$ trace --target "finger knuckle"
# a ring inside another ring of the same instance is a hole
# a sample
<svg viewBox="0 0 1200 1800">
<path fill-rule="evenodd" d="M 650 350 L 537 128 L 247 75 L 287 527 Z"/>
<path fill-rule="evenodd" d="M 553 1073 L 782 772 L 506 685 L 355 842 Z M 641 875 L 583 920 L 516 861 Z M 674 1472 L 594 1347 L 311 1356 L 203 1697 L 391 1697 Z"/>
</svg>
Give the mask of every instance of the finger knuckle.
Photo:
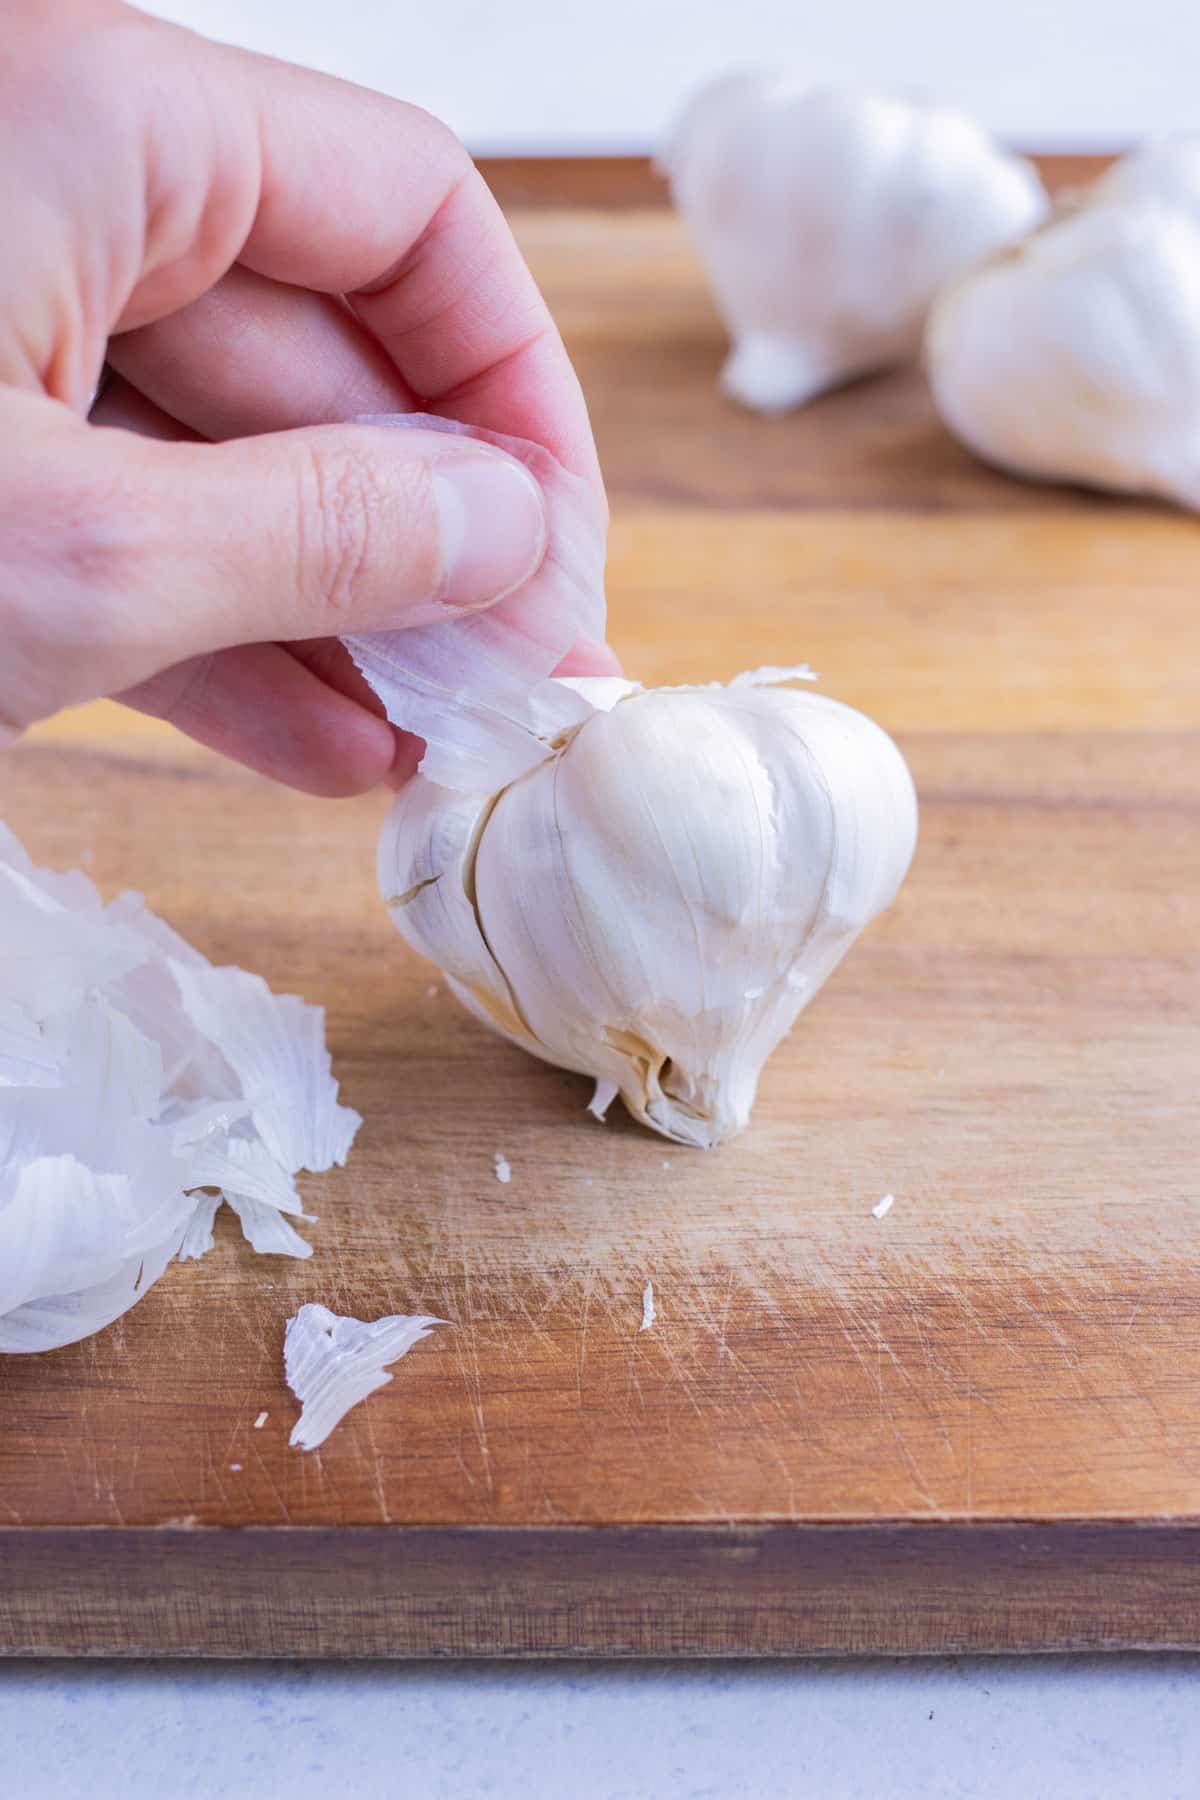
<svg viewBox="0 0 1200 1800">
<path fill-rule="evenodd" d="M 93 479 L 78 483 L 60 501 L 56 537 L 60 576 L 72 590 L 89 595 L 97 608 L 114 607 L 137 586 L 150 555 L 153 532 L 149 509 L 138 504 L 132 492 L 125 491 L 123 484 Z"/>
<path fill-rule="evenodd" d="M 97 0 L 78 30 L 63 30 L 63 9 L 58 0 L 39 0 L 4 42 L 5 63 L 24 89 L 38 97 L 45 117 L 65 116 L 57 110 L 68 106 L 73 123 L 81 135 L 86 126 L 111 138 L 128 112 L 121 100 L 122 85 L 134 60 L 144 58 L 144 45 L 156 30 L 161 35 L 159 22 L 129 8 L 116 8 Z"/>
<path fill-rule="evenodd" d="M 21 709 L 32 719 L 91 692 L 103 692 L 118 672 L 145 560 L 145 528 L 137 508 L 101 481 L 56 478 L 53 469 L 34 470 L 34 483 L 14 482 L 0 511 L 5 550 L 0 576 L 0 663 L 21 693 Z"/>
<path fill-rule="evenodd" d="M 424 108 L 411 103 L 405 103 L 406 110 L 415 124 L 420 136 L 423 155 L 428 159 L 435 161 L 444 174 L 451 179 L 461 177 L 474 168 L 473 161 L 462 140 L 446 122 Z"/>
<path fill-rule="evenodd" d="M 56 622 L 69 617 L 75 642 L 85 637 L 90 644 L 104 644 L 118 630 L 121 614 L 143 582 L 154 535 L 153 508 L 139 505 L 133 485 L 82 469 L 42 467 L 34 456 L 27 471 L 33 481 L 15 484 L 4 509 L 9 522 L 7 571 L 27 569 L 36 581 L 38 605 L 26 611 L 45 636 L 54 637 Z"/>
</svg>

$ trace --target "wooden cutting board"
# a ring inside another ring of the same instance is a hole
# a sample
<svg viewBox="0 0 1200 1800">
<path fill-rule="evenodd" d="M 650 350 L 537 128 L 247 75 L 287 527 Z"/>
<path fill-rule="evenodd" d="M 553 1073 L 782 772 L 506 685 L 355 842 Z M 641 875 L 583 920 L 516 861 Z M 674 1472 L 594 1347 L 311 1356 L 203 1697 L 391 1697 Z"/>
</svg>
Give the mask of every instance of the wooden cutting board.
<svg viewBox="0 0 1200 1800">
<path fill-rule="evenodd" d="M 348 1168 L 304 1186 L 318 1223 L 310 1263 L 255 1256 L 227 1224 L 205 1262 L 175 1267 L 131 1314 L 92 1340 L 45 1357 L 0 1359 L 0 1644 L 6 1651 L 279 1653 L 885 1651 L 1200 1644 L 1200 542 L 1196 521 L 1159 508 L 1019 485 L 978 466 L 941 431 L 916 374 L 857 386 L 782 422 L 740 415 L 715 394 L 723 340 L 685 236 L 662 208 L 548 205 L 542 192 L 514 220 L 569 339 L 592 403 L 613 499 L 611 631 L 630 669 L 649 681 L 720 678 L 758 662 L 809 659 L 828 692 L 868 710 L 901 739 L 922 796 L 922 844 L 904 894 L 824 990 L 767 1070 L 752 1130 L 713 1155 L 676 1150 L 613 1112 L 606 1127 L 585 1116 L 588 1083 L 533 1062 L 476 1026 L 394 935 L 374 890 L 372 845 L 384 802 L 322 803 L 283 792 L 109 706 L 61 719 L 0 763 L 0 810 L 44 862 L 87 865 L 106 894 L 130 884 L 201 948 L 326 1005 L 336 1070 L 366 1122 Z M 286 1446 L 296 1411 L 281 1374 L 284 1320 L 308 1299 L 366 1318 L 412 1310 L 450 1319 L 312 1456 Z M 647 1280 L 659 1317 L 638 1332 Z"/>
</svg>

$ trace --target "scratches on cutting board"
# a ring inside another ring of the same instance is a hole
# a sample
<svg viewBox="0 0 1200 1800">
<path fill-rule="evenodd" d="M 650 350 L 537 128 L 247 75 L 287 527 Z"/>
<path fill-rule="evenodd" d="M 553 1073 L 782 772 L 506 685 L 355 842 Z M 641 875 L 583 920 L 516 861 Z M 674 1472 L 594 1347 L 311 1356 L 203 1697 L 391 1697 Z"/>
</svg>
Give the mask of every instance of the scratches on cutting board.
<svg viewBox="0 0 1200 1800">
<path fill-rule="evenodd" d="M 881 1499 L 908 1518 L 984 1517 L 1044 1491 L 1047 1471 L 1070 1461 L 1075 1481 L 1102 1503 L 1148 1432 L 1178 1455 L 1181 1486 L 1200 1465 L 1196 1440 L 1172 1395 L 1150 1381 L 1146 1339 L 1161 1345 L 1175 1328 L 1170 1298 L 1147 1298 L 1142 1271 L 1160 1274 L 1173 1254 L 1184 1265 L 1198 1209 L 1177 1201 L 1151 1219 L 1123 1206 L 996 1210 L 924 1196 L 911 1168 L 898 1172 L 907 1197 L 882 1234 L 852 1185 L 820 1206 L 789 1205 L 777 1194 L 752 1195 L 741 1207 L 714 1203 L 681 1158 L 669 1195 L 656 1213 L 610 1186 L 602 1202 L 572 1186 L 539 1193 L 533 1173 L 518 1188 L 420 1192 L 343 1231 L 330 1207 L 333 1282 L 356 1314 L 413 1308 L 456 1320 L 441 1369 L 366 1404 L 360 1447 L 298 1470 L 279 1458 L 283 1440 L 251 1430 L 278 1354 L 277 1332 L 263 1307 L 238 1331 L 230 1317 L 213 1359 L 238 1393 L 229 1413 L 199 1411 L 188 1426 L 203 1443 L 204 1487 L 187 1491 L 189 1463 L 180 1458 L 166 1516 L 211 1523 L 234 1513 L 253 1489 L 260 1519 L 305 1522 L 323 1508 L 350 1522 L 405 1523 L 449 1506 L 466 1522 L 628 1518 L 869 1516 Z M 128 1444 L 111 1455 L 104 1430 L 64 1469 L 64 1485 L 81 1480 L 111 1522 L 130 1515 L 127 1470 L 141 1466 Z M 322 1272 L 316 1263 L 276 1277 L 279 1310 L 289 1310 Z M 1077 1438 L 1061 1444 L 1064 1409 L 1068 1427 L 1102 1419 L 1106 1431 L 1093 1472 Z M 636 1309 L 649 1271 L 670 1309 L 642 1334 Z M 364 1299 L 360 1269 L 379 1245 L 382 1274 Z M 245 1373 L 246 1341 L 262 1368 Z"/>
<path fill-rule="evenodd" d="M 494 1492 L 495 1480 L 485 1414 L 485 1396 L 479 1355 L 477 1313 L 469 1271 L 464 1271 L 464 1300 L 460 1330 L 454 1334 L 460 1365 L 466 1384 L 470 1409 L 473 1419 L 480 1466 L 487 1492 L 490 1496 Z"/>
<path fill-rule="evenodd" d="M 583 1384 L 591 1306 L 596 1282 L 596 1270 L 594 1265 L 589 1263 L 583 1271 L 579 1292 L 580 1319 L 576 1353 L 576 1385 L 579 1404 L 583 1405 L 584 1388 Z"/>
<path fill-rule="evenodd" d="M 278 1509 L 278 1521 L 283 1524 L 289 1521 L 289 1510 L 283 1494 L 275 1479 L 273 1468 L 274 1457 L 269 1453 L 255 1433 L 251 1440 L 250 1453 L 254 1459 L 259 1478 L 263 1481 Z"/>
<path fill-rule="evenodd" d="M 380 1519 L 386 1524 L 392 1524 L 394 1520 L 388 1504 L 385 1488 L 383 1467 L 376 1438 L 371 1408 L 369 1403 L 362 1408 L 362 1421 L 368 1440 L 370 1451 L 370 1463 Z"/>
</svg>

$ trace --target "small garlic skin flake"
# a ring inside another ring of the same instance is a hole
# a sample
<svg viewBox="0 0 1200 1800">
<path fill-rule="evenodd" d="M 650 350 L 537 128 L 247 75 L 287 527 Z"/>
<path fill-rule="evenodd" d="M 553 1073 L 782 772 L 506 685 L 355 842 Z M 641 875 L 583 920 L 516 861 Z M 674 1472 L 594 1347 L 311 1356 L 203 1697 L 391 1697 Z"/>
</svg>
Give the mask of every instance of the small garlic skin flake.
<svg viewBox="0 0 1200 1800">
<path fill-rule="evenodd" d="M 591 716 L 544 763 L 498 793 L 468 796 L 416 778 L 403 789 L 380 836 L 379 881 L 396 926 L 413 947 L 439 965 L 456 997 L 481 1020 L 542 1059 L 593 1077 L 596 1107 L 615 1089 L 635 1118 L 677 1142 L 708 1148 L 737 1133 L 748 1121 L 762 1064 L 865 926 L 894 899 L 914 853 L 918 813 L 911 778 L 898 749 L 880 728 L 847 706 L 785 685 L 793 672 L 774 670 L 730 684 L 645 690 L 628 683 L 597 682 Z M 576 680 L 575 692 L 592 699 L 588 681 Z"/>
<path fill-rule="evenodd" d="M 975 454 L 1009 472 L 1039 480 L 1081 483 L 1103 489 L 1155 496 L 1200 509 L 1200 215 L 1154 203 L 1087 205 L 1049 226 L 1018 249 L 984 264 L 944 290 L 930 315 L 924 355 L 934 400 L 945 423 Z"/>
<path fill-rule="evenodd" d="M 510 1184 L 512 1177 L 512 1171 L 510 1163 L 500 1152 L 496 1152 L 493 1159 L 495 1178 L 502 1184 Z"/>
<path fill-rule="evenodd" d="M 290 1445 L 307 1451 L 317 1449 L 356 1403 L 393 1380 L 386 1367 L 400 1359 L 434 1327 L 449 1322 L 429 1316 L 395 1315 L 368 1322 L 336 1314 L 320 1304 L 304 1304 L 287 1323 L 284 1354 L 286 1382 L 301 1403 L 301 1414 L 289 1437 Z"/>
<path fill-rule="evenodd" d="M 214 1225 L 216 1215 L 224 1201 L 224 1196 L 220 1192 L 199 1199 L 178 1251 L 178 1260 L 182 1262 L 200 1259 L 214 1248 Z"/>
<path fill-rule="evenodd" d="M 890 1211 L 894 1203 L 894 1195 L 888 1192 L 871 1209 L 873 1217 L 878 1220 L 882 1220 Z"/>
<path fill-rule="evenodd" d="M 596 1080 L 592 1097 L 587 1108 L 588 1113 L 603 1124 L 610 1107 L 619 1094 L 618 1085 L 612 1081 Z"/>
<path fill-rule="evenodd" d="M 643 1291 L 642 1300 L 642 1315 L 639 1327 L 639 1333 L 647 1331 L 654 1325 L 656 1318 L 656 1312 L 653 1283 L 648 1281 Z"/>
<path fill-rule="evenodd" d="M 1045 217 L 1049 202 L 1033 165 L 1002 150 L 967 117 L 943 107 L 833 87 L 806 88 L 778 75 L 739 73 L 712 82 L 690 100 L 663 156 L 675 200 L 707 266 L 716 301 L 734 342 L 721 382 L 732 398 L 763 412 L 785 411 L 850 378 L 914 359 L 928 308 L 940 286 L 987 253 L 1023 237 Z"/>
</svg>

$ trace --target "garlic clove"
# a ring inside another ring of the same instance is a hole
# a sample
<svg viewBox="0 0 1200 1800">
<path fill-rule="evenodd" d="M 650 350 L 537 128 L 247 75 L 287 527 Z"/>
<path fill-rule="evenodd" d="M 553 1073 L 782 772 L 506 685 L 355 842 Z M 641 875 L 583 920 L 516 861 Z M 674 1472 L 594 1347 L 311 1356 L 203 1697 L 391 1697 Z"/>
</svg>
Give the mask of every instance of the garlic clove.
<svg viewBox="0 0 1200 1800">
<path fill-rule="evenodd" d="M 733 1135 L 747 1123 L 764 1061 L 864 927 L 895 895 L 911 860 L 916 836 L 916 800 L 903 758 L 886 734 L 859 713 L 821 696 L 745 682 L 612 695 L 548 761 L 494 795 L 470 801 L 418 779 L 399 797 L 380 842 L 380 879 L 394 920 L 411 945 L 441 964 L 455 992 L 479 1018 L 545 1060 L 592 1076 L 604 1097 L 616 1089 L 633 1115 L 675 1141 L 707 1147 Z"/>
<path fill-rule="evenodd" d="M 948 109 L 834 88 L 806 89 L 777 76 L 740 73 L 703 88 L 684 111 L 663 159 L 678 207 L 701 252 L 734 346 L 721 379 L 729 394 L 764 413 L 786 410 L 847 379 L 915 357 L 924 319 L 938 287 L 987 253 L 1021 238 L 1047 215 L 1048 199 L 1032 164 L 1002 151 L 973 122 Z"/>
<path fill-rule="evenodd" d="M 485 938 L 475 896 L 475 862 L 479 839 L 495 805 L 495 796 L 462 794 L 416 776 L 403 787 L 380 834 L 377 857 L 378 882 L 393 922 L 412 946 L 440 967 L 457 998 L 481 1021 L 538 1055 L 539 1049 L 520 1016 L 507 981 Z"/>
<path fill-rule="evenodd" d="M 980 457 L 1019 475 L 1164 497 L 1189 507 L 1200 507 L 1200 225 L 1178 210 L 1156 205 L 1095 205 L 1067 215 L 1019 247 L 980 266 L 940 295 L 929 320 L 925 354 L 934 399 L 946 424 Z"/>
</svg>

